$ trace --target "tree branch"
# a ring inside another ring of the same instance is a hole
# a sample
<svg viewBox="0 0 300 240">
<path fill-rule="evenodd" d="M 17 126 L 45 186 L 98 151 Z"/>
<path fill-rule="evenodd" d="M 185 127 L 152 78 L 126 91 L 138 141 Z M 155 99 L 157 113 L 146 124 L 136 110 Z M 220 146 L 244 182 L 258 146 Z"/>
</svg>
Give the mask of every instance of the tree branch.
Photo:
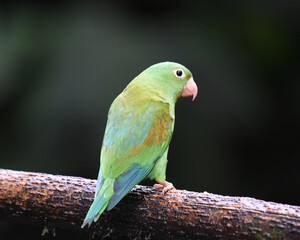
<svg viewBox="0 0 300 240">
<path fill-rule="evenodd" d="M 283 239 L 300 239 L 300 207 L 274 203 L 246 197 L 233 197 L 223 196 L 207 193 L 199 193 L 182 190 L 170 191 L 164 197 L 160 191 L 144 186 L 137 186 L 112 210 L 104 213 L 97 222 L 92 224 L 91 228 L 85 228 L 81 231 L 90 231 L 100 236 L 107 236 L 111 239 L 117 239 L 121 237 L 133 238 L 170 239 Z M 93 200 L 96 181 L 77 177 L 62 176 L 39 173 L 33 173 L 0 169 L 0 218 L 54 227 L 79 230 L 86 213 Z"/>
</svg>

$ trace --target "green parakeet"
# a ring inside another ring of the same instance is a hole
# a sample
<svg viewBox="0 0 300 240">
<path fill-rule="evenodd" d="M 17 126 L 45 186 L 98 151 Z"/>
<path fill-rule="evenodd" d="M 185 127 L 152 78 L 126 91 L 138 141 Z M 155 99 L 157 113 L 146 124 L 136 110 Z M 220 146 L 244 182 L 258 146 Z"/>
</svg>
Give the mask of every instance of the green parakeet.
<svg viewBox="0 0 300 240">
<path fill-rule="evenodd" d="M 94 201 L 90 208 L 82 225 L 82 229 L 86 224 L 90 225 L 94 220 L 96 222 L 105 209 L 110 210 L 137 184 L 146 178 L 155 179 L 158 183 L 154 186 L 162 188 L 164 193 L 174 188 L 172 184 L 166 181 L 166 172 L 168 147 L 171 140 L 174 127 L 175 115 L 175 103 L 180 96 L 186 97 L 192 96 L 194 101 L 197 94 L 197 87 L 193 79 L 191 72 L 185 67 L 177 63 L 169 62 L 163 62 L 151 66 L 144 71 L 129 83 L 122 93 L 114 100 L 109 110 L 107 123 L 100 156 L 100 168 L 96 188 Z"/>
</svg>

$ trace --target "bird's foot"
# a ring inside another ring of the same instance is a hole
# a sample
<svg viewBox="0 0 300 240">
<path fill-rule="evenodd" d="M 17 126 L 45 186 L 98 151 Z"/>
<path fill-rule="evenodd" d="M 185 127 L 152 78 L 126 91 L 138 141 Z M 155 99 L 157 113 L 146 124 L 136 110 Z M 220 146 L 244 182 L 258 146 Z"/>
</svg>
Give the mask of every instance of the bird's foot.
<svg viewBox="0 0 300 240">
<path fill-rule="evenodd" d="M 166 181 L 163 183 L 156 184 L 152 187 L 158 189 L 162 188 L 163 190 L 163 195 L 164 195 L 168 192 L 172 190 L 176 190 L 172 183 Z"/>
</svg>

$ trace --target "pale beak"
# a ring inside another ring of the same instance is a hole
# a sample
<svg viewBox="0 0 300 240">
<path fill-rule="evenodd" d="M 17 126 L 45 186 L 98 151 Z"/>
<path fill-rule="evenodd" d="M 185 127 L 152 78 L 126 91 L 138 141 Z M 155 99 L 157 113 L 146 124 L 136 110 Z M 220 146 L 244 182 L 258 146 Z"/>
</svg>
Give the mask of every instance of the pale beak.
<svg viewBox="0 0 300 240">
<path fill-rule="evenodd" d="M 185 85 L 181 94 L 182 97 L 188 97 L 193 96 L 192 100 L 193 102 L 195 98 L 196 98 L 198 90 L 197 86 L 192 77 L 187 81 L 187 83 Z"/>
</svg>

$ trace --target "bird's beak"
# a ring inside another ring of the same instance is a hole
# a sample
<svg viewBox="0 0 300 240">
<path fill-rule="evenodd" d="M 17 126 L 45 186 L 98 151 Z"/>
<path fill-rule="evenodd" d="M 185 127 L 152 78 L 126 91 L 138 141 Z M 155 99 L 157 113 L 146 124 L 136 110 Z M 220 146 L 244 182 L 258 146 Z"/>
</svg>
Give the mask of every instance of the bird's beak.
<svg viewBox="0 0 300 240">
<path fill-rule="evenodd" d="M 182 97 L 188 97 L 193 96 L 192 100 L 193 102 L 195 98 L 196 98 L 198 90 L 197 86 L 192 77 L 187 81 L 187 83 L 185 85 L 181 94 Z"/>
</svg>

